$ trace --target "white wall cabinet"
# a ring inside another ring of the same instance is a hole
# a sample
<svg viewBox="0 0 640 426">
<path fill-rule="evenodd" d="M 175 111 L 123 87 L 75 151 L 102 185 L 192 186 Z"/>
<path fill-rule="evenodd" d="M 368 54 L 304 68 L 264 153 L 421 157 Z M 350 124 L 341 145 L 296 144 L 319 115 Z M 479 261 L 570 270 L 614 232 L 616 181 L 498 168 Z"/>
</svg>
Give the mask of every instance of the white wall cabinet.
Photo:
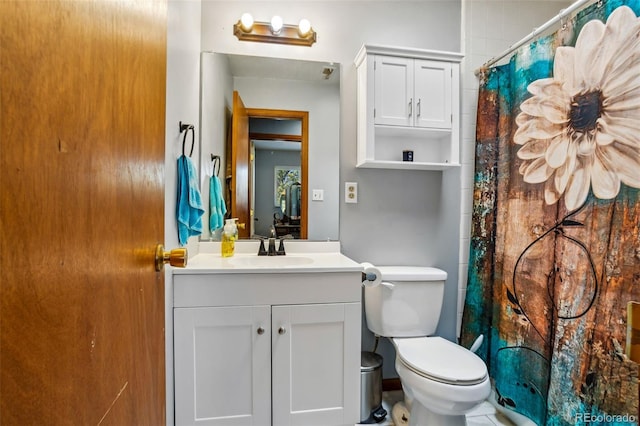
<svg viewBox="0 0 640 426">
<path fill-rule="evenodd" d="M 232 426 L 263 425 L 339 426 L 356 424 L 359 420 L 360 390 L 360 353 L 361 313 L 359 271 L 352 273 L 327 273 L 314 284 L 314 275 L 280 274 L 215 275 L 214 279 L 205 274 L 175 275 L 174 330 L 175 394 L 175 422 L 177 426 L 190 425 Z M 327 290 L 314 304 L 309 301 L 313 291 L 304 290 L 306 283 Z M 227 292 L 219 293 L 220 287 L 227 287 Z M 279 288 L 269 290 L 272 283 Z"/>
<path fill-rule="evenodd" d="M 365 45 L 360 51 L 356 59 L 358 85 L 357 104 L 357 130 L 357 167 L 411 169 L 432 169 L 439 170 L 459 165 L 459 63 L 462 57 L 457 53 Z M 403 150 L 413 150 L 413 162 L 402 161 Z"/>
<path fill-rule="evenodd" d="M 374 55 L 374 79 L 375 83 L 374 108 L 374 124 L 426 128 L 452 129 L 452 100 L 451 96 L 452 68 L 449 62 L 414 59 L 380 55 Z"/>
</svg>

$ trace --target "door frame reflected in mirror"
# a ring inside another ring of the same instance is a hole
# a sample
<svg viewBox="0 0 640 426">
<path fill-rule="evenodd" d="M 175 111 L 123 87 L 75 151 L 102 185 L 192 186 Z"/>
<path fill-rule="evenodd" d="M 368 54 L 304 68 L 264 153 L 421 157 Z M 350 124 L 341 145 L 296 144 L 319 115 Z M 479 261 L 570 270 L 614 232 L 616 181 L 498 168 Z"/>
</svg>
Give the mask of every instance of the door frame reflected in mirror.
<svg viewBox="0 0 640 426">
<path fill-rule="evenodd" d="M 301 173 L 300 209 L 301 213 L 300 222 L 300 239 L 307 239 L 308 231 L 308 151 L 309 117 L 308 111 L 283 110 L 252 108 L 245 108 L 247 119 L 257 118 L 299 120 L 301 124 L 301 135 L 295 137 L 295 141 L 300 141 L 301 147 L 300 169 Z M 239 238 L 251 238 L 251 231 L 250 221 L 254 219 L 251 214 L 255 207 L 251 205 L 252 201 L 251 179 L 247 176 L 247 185 L 242 185 L 237 180 L 232 178 L 232 184 L 234 197 L 232 201 L 232 217 L 237 217 L 240 223 L 247 224 L 244 229 L 239 229 Z M 242 176 L 248 171 L 250 162 L 250 139 L 259 139 L 264 140 L 269 139 L 268 135 L 253 135 L 244 131 L 232 139 L 232 173 L 233 177 Z M 272 135 L 272 139 L 288 140 L 287 135 Z M 237 124 L 234 119 L 233 125 Z"/>
</svg>

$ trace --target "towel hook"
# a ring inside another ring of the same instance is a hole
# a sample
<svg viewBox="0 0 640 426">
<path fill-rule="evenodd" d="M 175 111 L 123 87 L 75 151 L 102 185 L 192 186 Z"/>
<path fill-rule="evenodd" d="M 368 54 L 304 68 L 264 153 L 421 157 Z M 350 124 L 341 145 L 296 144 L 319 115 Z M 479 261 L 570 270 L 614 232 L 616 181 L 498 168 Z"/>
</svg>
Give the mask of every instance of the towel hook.
<svg viewBox="0 0 640 426">
<path fill-rule="evenodd" d="M 211 155 L 211 160 L 213 163 L 213 170 L 215 175 L 218 176 L 219 174 L 221 163 L 221 161 L 220 156 L 212 154 Z M 216 169 L 216 165 L 217 167 L 217 172 Z"/>
<path fill-rule="evenodd" d="M 183 124 L 180 120 L 179 125 L 180 133 L 185 132 L 184 135 L 182 143 L 182 154 L 184 157 L 185 153 L 185 146 L 187 134 L 191 131 L 191 148 L 189 156 L 190 158 L 193 153 L 193 152 L 195 141 L 195 133 L 194 126 L 191 124 Z"/>
</svg>

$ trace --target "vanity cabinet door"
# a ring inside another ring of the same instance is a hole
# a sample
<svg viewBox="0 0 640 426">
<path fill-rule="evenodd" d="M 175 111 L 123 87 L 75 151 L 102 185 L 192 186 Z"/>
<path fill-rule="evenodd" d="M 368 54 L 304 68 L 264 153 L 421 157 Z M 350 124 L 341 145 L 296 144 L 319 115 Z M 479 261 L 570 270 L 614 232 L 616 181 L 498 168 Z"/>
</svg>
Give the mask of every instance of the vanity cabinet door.
<svg viewBox="0 0 640 426">
<path fill-rule="evenodd" d="M 339 303 L 333 304 L 272 306 L 272 335 L 273 425 L 324 426 L 354 424 L 359 423 L 360 385 L 360 351 L 361 303 Z"/>
<path fill-rule="evenodd" d="M 174 308 L 175 418 L 176 425 L 222 425 L 226 426 L 271 425 L 271 323 L 270 306 L 235 306 L 229 307 Z"/>
</svg>

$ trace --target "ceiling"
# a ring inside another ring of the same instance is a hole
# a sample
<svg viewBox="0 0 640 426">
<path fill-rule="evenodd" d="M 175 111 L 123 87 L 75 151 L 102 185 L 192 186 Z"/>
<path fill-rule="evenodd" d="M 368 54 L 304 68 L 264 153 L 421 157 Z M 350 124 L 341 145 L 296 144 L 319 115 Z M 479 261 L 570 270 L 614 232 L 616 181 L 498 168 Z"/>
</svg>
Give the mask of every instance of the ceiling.
<svg viewBox="0 0 640 426">
<path fill-rule="evenodd" d="M 339 65 L 334 63 L 263 57 L 227 54 L 229 61 L 231 73 L 234 77 L 274 78 L 294 80 L 313 81 L 326 81 L 330 84 L 339 84 Z"/>
</svg>

